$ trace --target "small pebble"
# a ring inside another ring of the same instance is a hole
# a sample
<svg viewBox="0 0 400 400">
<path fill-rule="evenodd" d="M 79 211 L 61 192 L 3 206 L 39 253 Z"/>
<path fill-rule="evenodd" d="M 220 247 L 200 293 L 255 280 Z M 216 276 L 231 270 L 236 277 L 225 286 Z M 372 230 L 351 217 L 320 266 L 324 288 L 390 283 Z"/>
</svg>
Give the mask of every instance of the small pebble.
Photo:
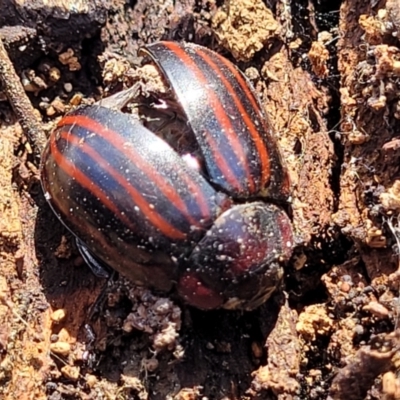
<svg viewBox="0 0 400 400">
<path fill-rule="evenodd" d="M 55 67 L 51 67 L 49 71 L 49 77 L 52 82 L 57 82 L 60 78 L 61 77 L 61 73 L 59 69 Z"/>
<path fill-rule="evenodd" d="M 53 312 L 51 316 L 51 320 L 56 323 L 59 323 L 65 319 L 66 315 L 66 310 L 64 309 L 58 309 Z"/>
<path fill-rule="evenodd" d="M 67 51 L 59 55 L 59 60 L 63 65 L 67 65 L 70 71 L 77 71 L 81 69 L 81 66 L 79 62 L 77 57 L 75 56 L 74 52 L 70 47 Z"/>
<path fill-rule="evenodd" d="M 56 334 L 52 334 L 50 337 L 50 341 L 53 343 L 59 341 L 59 336 Z"/>
<path fill-rule="evenodd" d="M 46 390 L 47 391 L 52 392 L 56 390 L 57 388 L 57 384 L 54 382 L 48 382 L 45 384 Z"/>
<path fill-rule="evenodd" d="M 255 358 L 260 359 L 263 355 L 263 349 L 259 342 L 253 341 L 251 344 L 251 346 L 252 352 Z"/>
<path fill-rule="evenodd" d="M 209 350 L 213 350 L 215 347 L 211 342 L 207 342 L 206 344 L 206 348 Z"/>
<path fill-rule="evenodd" d="M 82 94 L 78 93 L 77 93 L 70 99 L 69 103 L 72 105 L 76 106 L 80 104 L 83 98 Z"/>
<path fill-rule="evenodd" d="M 76 381 L 79 379 L 80 371 L 79 367 L 75 366 L 64 365 L 61 369 L 62 374 L 67 378 L 71 380 Z"/>
<path fill-rule="evenodd" d="M 375 301 L 371 301 L 366 305 L 363 308 L 364 311 L 368 311 L 376 317 L 380 319 L 384 319 L 388 317 L 389 313 L 388 309 L 379 303 Z"/>
<path fill-rule="evenodd" d="M 60 114 L 64 113 L 65 109 L 65 106 L 63 102 L 57 97 L 51 102 L 51 106 Z"/>
<path fill-rule="evenodd" d="M 350 291 L 351 287 L 349 283 L 347 282 L 341 282 L 340 289 L 342 292 L 347 293 Z"/>
<path fill-rule="evenodd" d="M 64 342 L 72 343 L 71 342 L 71 337 L 69 332 L 64 326 L 58 333 L 59 341 Z"/>
<path fill-rule="evenodd" d="M 342 276 L 342 280 L 345 282 L 348 282 L 350 284 L 352 283 L 352 279 L 350 275 L 347 274 Z"/>
<path fill-rule="evenodd" d="M 59 342 L 51 343 L 50 346 L 50 351 L 56 354 L 62 355 L 63 356 L 68 356 L 71 350 L 71 346 L 69 343 L 65 342 L 57 341 Z"/>
<path fill-rule="evenodd" d="M 91 374 L 87 374 L 85 377 L 86 383 L 90 388 L 92 388 L 97 384 L 98 380 L 96 376 Z"/>
<path fill-rule="evenodd" d="M 73 85 L 70 83 L 66 83 L 65 82 L 64 87 L 65 92 L 69 93 L 72 92 L 73 88 Z"/>
<path fill-rule="evenodd" d="M 387 395 L 383 397 L 385 398 L 398 398 L 395 393 L 399 394 L 400 385 L 395 375 L 395 374 L 391 371 L 385 373 L 382 377 L 382 392 Z"/>
<path fill-rule="evenodd" d="M 55 115 L 56 114 L 56 110 L 50 105 L 49 106 L 46 110 L 46 115 L 49 117 L 51 117 Z"/>
<path fill-rule="evenodd" d="M 356 334 L 359 335 L 363 335 L 364 333 L 364 327 L 362 325 L 358 324 L 354 327 L 356 328 L 354 329 Z"/>
<path fill-rule="evenodd" d="M 142 360 L 142 364 L 145 370 L 149 372 L 153 372 L 158 368 L 159 364 L 158 360 L 156 358 L 152 358 L 150 359 L 146 359 Z"/>
<path fill-rule="evenodd" d="M 254 67 L 250 67 L 245 70 L 245 74 L 248 79 L 253 80 L 259 79 L 260 77 L 259 71 L 255 68 Z"/>
</svg>

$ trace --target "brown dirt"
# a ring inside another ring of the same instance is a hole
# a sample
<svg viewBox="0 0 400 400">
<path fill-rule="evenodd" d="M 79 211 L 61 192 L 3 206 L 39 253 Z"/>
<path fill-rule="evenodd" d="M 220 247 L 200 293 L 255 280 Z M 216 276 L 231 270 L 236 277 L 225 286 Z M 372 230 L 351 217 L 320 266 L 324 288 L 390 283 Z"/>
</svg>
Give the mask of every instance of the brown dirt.
<svg viewBox="0 0 400 400">
<path fill-rule="evenodd" d="M 77 105 L 91 103 L 145 78 L 148 91 L 157 91 L 157 79 L 149 66 L 138 70 L 141 60 L 136 53 L 140 45 L 160 39 L 189 40 L 215 49 L 238 65 L 251 80 L 271 118 L 290 173 L 292 188 L 290 211 L 298 243 L 283 284 L 274 297 L 256 311 L 245 313 L 219 310 L 207 312 L 191 309 L 174 298 L 167 298 L 136 287 L 122 278 L 105 281 L 94 276 L 80 257 L 73 240 L 49 209 L 41 191 L 33 151 L 4 94 L 0 94 L 0 397 L 6 399 L 233 399 L 400 399 L 398 316 L 399 312 L 400 192 L 400 141 L 397 135 L 400 116 L 400 7 L 395 0 L 290 1 L 232 0 L 227 3 L 201 0 L 123 2 L 115 0 L 82 3 L 49 1 L 6 1 L 0 21 L 0 34 L 32 103 L 43 119 L 42 129 L 48 134 L 60 116 Z"/>
</svg>

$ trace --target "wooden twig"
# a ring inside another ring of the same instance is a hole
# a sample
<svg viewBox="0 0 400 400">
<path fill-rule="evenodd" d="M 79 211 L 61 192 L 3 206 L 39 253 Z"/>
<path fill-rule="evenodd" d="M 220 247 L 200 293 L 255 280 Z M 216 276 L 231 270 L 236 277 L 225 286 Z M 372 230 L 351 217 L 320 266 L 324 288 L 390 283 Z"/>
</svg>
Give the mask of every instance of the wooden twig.
<svg viewBox="0 0 400 400">
<path fill-rule="evenodd" d="M 0 39 L 0 79 L 2 82 L 5 93 L 20 123 L 24 133 L 33 151 L 36 160 L 39 161 L 46 142 L 46 138 L 40 122 L 36 116 L 35 111 L 25 91 L 5 48 L 1 36 Z"/>
</svg>

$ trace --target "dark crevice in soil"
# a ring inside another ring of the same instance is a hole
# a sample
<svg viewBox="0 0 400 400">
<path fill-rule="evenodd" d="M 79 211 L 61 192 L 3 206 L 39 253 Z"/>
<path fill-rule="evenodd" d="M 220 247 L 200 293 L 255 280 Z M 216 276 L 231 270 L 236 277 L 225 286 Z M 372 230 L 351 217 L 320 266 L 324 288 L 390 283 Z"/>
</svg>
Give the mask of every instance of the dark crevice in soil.
<svg viewBox="0 0 400 400">
<path fill-rule="evenodd" d="M 340 131 L 340 121 L 341 117 L 340 108 L 340 95 L 339 91 L 340 83 L 340 78 L 338 68 L 337 48 L 339 16 L 339 12 L 341 0 L 333 1 L 315 1 L 315 21 L 318 27 L 319 31 L 326 31 L 331 32 L 333 39 L 325 45 L 330 55 L 328 62 L 329 72 L 329 77 L 319 83 L 328 88 L 331 98 L 329 112 L 326 117 L 327 121 L 327 128 L 330 133 L 330 137 L 333 143 L 336 157 L 332 171 L 331 185 L 334 196 L 334 213 L 338 209 L 340 194 L 340 184 L 341 168 L 343 161 L 344 153 L 340 138 L 337 131 Z"/>
<path fill-rule="evenodd" d="M 342 234 L 337 233 L 337 236 L 332 238 L 332 240 L 320 243 L 315 243 L 310 246 L 310 250 L 299 249 L 299 251 L 303 251 L 307 258 L 307 264 L 297 272 L 294 268 L 288 270 L 288 274 L 285 280 L 285 287 L 289 294 L 289 302 L 291 307 L 299 310 L 308 305 L 326 302 L 328 298 L 325 285 L 320 278 L 330 270 L 333 265 L 339 265 L 345 262 L 349 257 L 349 253 L 353 247 L 353 243 Z M 315 248 L 321 248 L 317 252 Z"/>
<path fill-rule="evenodd" d="M 343 147 L 340 140 L 340 95 L 339 91 L 340 83 L 340 79 L 337 62 L 337 49 L 339 14 L 341 0 L 329 1 L 321 1 L 315 0 L 312 4 L 306 0 L 300 1 L 292 2 L 293 28 L 296 38 L 300 38 L 302 43 L 297 52 L 293 52 L 294 63 L 298 62 L 302 67 L 310 73 L 317 87 L 324 87 L 328 89 L 330 98 L 329 111 L 325 117 L 327 122 L 327 128 L 330 133 L 330 137 L 333 143 L 336 157 L 332 171 L 331 185 L 334 195 L 334 210 L 336 211 L 338 207 L 340 194 L 340 180 L 341 166 L 343 162 Z M 322 79 L 314 75 L 308 57 L 301 57 L 310 50 L 312 42 L 318 39 L 318 33 L 325 31 L 330 32 L 332 36 L 332 40 L 324 43 L 330 55 L 328 62 L 329 74 L 328 78 Z"/>
<path fill-rule="evenodd" d="M 218 398 L 223 393 L 230 398 L 235 398 L 235 393 L 244 393 L 251 383 L 251 372 L 267 360 L 265 352 L 261 357 L 257 358 L 251 353 L 252 343 L 256 342 L 263 348 L 265 336 L 269 334 L 274 327 L 279 310 L 279 294 L 262 307 L 252 312 L 237 312 L 222 310 L 210 311 L 206 312 L 190 308 L 186 308 L 186 324 L 189 329 L 183 329 L 185 356 L 183 362 L 177 365 L 177 371 L 181 382 L 184 386 L 192 387 L 201 383 L 201 378 L 211 383 L 203 394 L 211 398 Z M 232 376 L 238 376 L 239 387 L 233 390 L 231 386 L 233 385 Z M 187 374 L 188 369 L 194 365 L 196 366 L 196 375 Z"/>
<path fill-rule="evenodd" d="M 329 1 L 320 1 L 316 0 L 312 3 L 306 0 L 292 2 L 293 30 L 296 38 L 301 39 L 301 44 L 297 51 L 292 52 L 294 64 L 299 63 L 302 67 L 310 73 L 317 87 L 324 87 L 328 89 L 330 98 L 329 111 L 325 117 L 327 121 L 327 128 L 330 133 L 330 137 L 333 143 L 336 157 L 332 171 L 331 185 L 334 195 L 334 210 L 336 211 L 338 207 L 340 195 L 340 180 L 341 166 L 343 162 L 343 147 L 340 140 L 340 95 L 339 91 L 340 83 L 340 78 L 337 63 L 337 49 L 339 14 L 339 10 L 342 2 L 341 0 Z M 332 35 L 332 40 L 327 42 L 325 45 L 330 55 L 328 62 L 329 74 L 328 79 L 322 79 L 314 75 L 308 57 L 302 57 L 310 50 L 312 42 L 318 39 L 318 32 L 329 31 Z"/>
<path fill-rule="evenodd" d="M 309 47 L 311 43 L 311 41 L 315 39 L 315 30 L 310 23 L 310 7 L 309 9 L 310 2 L 307 0 L 301 0 L 297 1 L 291 1 L 291 14 L 293 17 L 293 29 L 296 37 L 300 37 L 305 45 Z"/>
<path fill-rule="evenodd" d="M 340 78 L 338 70 L 337 47 L 339 15 L 339 11 L 342 1 L 338 0 L 332 1 L 323 1 L 315 0 L 311 3 L 306 0 L 291 2 L 293 21 L 293 28 L 296 38 L 300 38 L 302 43 L 298 50 L 292 53 L 294 63 L 298 62 L 302 67 L 310 73 L 316 85 L 328 89 L 330 100 L 328 114 L 325 116 L 330 137 L 333 143 L 336 157 L 333 161 L 332 174 L 330 183 L 334 196 L 334 212 L 338 210 L 340 195 L 340 177 L 344 154 L 339 134 L 341 117 L 340 108 Z M 295 307 L 327 301 L 327 294 L 324 286 L 321 282 L 321 276 L 330 269 L 332 265 L 343 263 L 347 258 L 353 243 L 336 230 L 333 240 L 322 243 L 322 250 L 307 255 L 307 265 L 300 271 L 291 271 L 286 281 L 286 287 L 290 294 L 290 304 Z M 322 79 L 314 75 L 308 57 L 300 57 L 309 51 L 312 41 L 318 40 L 318 32 L 329 31 L 332 35 L 332 40 L 325 44 L 330 56 L 328 61 L 329 75 L 327 79 Z M 314 131 L 318 132 L 318 126 L 315 124 Z M 314 248 L 311 244 L 308 248 Z M 328 259 L 329 263 L 325 264 Z"/>
</svg>

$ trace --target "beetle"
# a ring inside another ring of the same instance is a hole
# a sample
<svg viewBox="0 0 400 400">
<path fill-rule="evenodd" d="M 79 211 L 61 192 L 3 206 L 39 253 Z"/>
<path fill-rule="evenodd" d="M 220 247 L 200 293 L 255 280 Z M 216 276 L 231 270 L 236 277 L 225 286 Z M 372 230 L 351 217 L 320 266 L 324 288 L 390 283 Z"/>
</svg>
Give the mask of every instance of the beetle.
<svg viewBox="0 0 400 400">
<path fill-rule="evenodd" d="M 267 300 L 282 278 L 283 265 L 291 258 L 294 242 L 291 222 L 281 204 L 288 200 L 289 179 L 269 121 L 245 76 L 229 60 L 206 48 L 193 44 L 161 41 L 146 46 L 141 50 L 160 70 L 180 106 L 199 148 L 204 168 L 194 168 L 169 144 L 128 114 L 98 105 L 81 107 L 62 118 L 50 136 L 42 157 L 41 180 L 46 199 L 57 216 L 75 236 L 84 259 L 93 267 L 105 265 L 118 271 L 136 283 L 168 292 L 175 287 L 179 295 L 190 305 L 203 309 L 223 308 L 252 310 Z"/>
</svg>

